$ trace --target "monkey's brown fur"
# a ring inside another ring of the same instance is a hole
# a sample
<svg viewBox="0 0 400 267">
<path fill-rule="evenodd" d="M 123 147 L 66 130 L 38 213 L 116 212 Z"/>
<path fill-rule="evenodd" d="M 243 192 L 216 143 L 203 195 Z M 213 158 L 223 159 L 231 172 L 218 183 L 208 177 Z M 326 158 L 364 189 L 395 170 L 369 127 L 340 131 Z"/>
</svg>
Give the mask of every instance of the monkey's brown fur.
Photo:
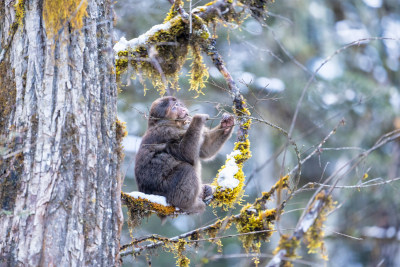
<svg viewBox="0 0 400 267">
<path fill-rule="evenodd" d="M 220 124 L 211 130 L 203 125 L 209 116 L 205 114 L 197 114 L 190 120 L 187 108 L 177 99 L 173 97 L 163 97 L 154 101 L 151 107 L 147 130 L 143 137 L 140 147 L 136 157 L 135 174 L 139 191 L 149 194 L 161 195 L 166 197 L 168 203 L 188 213 L 195 213 L 204 211 L 205 207 L 203 200 L 209 197 L 212 193 L 212 187 L 201 182 L 201 166 L 200 159 L 210 159 L 216 154 L 231 135 L 234 123 L 233 116 L 224 114 Z M 191 124 L 186 127 L 187 121 Z"/>
</svg>

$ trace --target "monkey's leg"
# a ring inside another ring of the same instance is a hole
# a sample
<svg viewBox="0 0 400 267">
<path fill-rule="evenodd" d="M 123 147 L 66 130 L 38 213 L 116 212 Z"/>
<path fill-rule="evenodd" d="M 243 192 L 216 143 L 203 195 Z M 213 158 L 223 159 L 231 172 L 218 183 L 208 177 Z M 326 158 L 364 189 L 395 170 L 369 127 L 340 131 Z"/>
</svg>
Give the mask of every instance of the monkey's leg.
<svg viewBox="0 0 400 267">
<path fill-rule="evenodd" d="M 167 201 L 172 205 L 186 212 L 191 213 L 203 212 L 205 208 L 205 204 L 200 197 L 200 193 L 201 195 L 203 190 L 201 187 L 200 181 L 197 176 L 196 172 L 193 166 L 187 163 L 183 163 L 176 167 L 173 173 L 170 178 L 171 180 L 170 189 L 167 197 Z"/>
</svg>

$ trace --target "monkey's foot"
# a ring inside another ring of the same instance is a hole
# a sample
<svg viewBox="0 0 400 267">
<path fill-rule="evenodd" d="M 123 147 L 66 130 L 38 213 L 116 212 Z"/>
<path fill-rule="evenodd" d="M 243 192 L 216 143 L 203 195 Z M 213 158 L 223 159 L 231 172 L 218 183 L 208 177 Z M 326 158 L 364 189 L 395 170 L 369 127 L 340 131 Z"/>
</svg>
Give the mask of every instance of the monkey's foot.
<svg viewBox="0 0 400 267">
<path fill-rule="evenodd" d="M 214 197 L 213 195 L 214 195 L 216 188 L 215 186 L 205 185 L 203 187 L 203 202 L 208 206 Z"/>
</svg>

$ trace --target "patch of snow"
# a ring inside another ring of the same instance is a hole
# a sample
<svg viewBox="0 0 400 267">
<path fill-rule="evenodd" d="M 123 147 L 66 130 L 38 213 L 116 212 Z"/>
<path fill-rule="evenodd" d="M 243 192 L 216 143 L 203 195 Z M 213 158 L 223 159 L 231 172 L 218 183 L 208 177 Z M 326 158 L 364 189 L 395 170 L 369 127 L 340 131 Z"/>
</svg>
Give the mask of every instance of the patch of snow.
<svg viewBox="0 0 400 267">
<path fill-rule="evenodd" d="M 234 156 L 241 154 L 239 150 L 235 150 L 227 156 L 227 161 L 225 165 L 225 168 L 219 172 L 217 180 L 218 185 L 222 187 L 222 189 L 233 189 L 239 185 L 239 180 L 234 177 L 234 176 L 239 170 L 239 168 L 236 163 L 235 160 Z"/>
<path fill-rule="evenodd" d="M 136 191 L 132 191 L 134 192 L 126 193 L 130 196 L 137 199 L 138 198 L 146 199 L 150 201 L 151 202 L 159 204 L 165 206 L 170 206 L 167 202 L 165 197 L 163 196 L 148 194 Z"/>
<path fill-rule="evenodd" d="M 151 28 L 150 30 L 136 38 L 130 39 L 132 40 L 127 41 L 125 37 L 121 37 L 120 41 L 115 44 L 113 48 L 116 53 L 126 50 L 128 48 L 134 48 L 140 45 L 145 45 L 145 44 L 149 38 L 149 37 L 153 36 L 156 32 L 163 30 L 165 31 L 169 29 L 171 26 L 171 21 L 168 21 L 168 22 L 161 24 L 156 25 Z"/>
<path fill-rule="evenodd" d="M 128 42 L 125 37 L 121 37 L 119 41 L 115 44 L 113 48 L 116 53 L 120 51 L 123 51 L 127 49 L 128 43 Z"/>
</svg>

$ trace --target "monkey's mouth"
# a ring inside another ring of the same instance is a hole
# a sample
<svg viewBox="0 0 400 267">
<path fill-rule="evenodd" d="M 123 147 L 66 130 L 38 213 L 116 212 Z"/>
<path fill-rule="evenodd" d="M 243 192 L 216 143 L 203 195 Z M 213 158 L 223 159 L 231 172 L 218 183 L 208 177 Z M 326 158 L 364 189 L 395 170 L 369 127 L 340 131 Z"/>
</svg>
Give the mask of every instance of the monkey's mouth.
<svg viewBox="0 0 400 267">
<path fill-rule="evenodd" d="M 190 123 L 192 119 L 192 118 L 189 114 L 185 114 L 185 116 L 181 119 L 183 120 L 185 125 L 190 124 Z"/>
</svg>

